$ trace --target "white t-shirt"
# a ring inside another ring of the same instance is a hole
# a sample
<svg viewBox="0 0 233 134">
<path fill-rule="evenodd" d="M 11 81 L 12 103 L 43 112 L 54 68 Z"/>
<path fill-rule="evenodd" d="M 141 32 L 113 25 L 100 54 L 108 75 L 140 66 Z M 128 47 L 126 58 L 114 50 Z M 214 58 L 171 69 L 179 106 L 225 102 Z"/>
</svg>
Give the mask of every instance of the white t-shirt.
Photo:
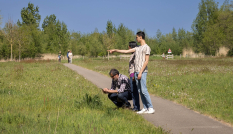
<svg viewBox="0 0 233 134">
<path fill-rule="evenodd" d="M 73 56 L 71 52 L 68 54 L 69 58 L 73 58 L 71 57 Z"/>
<path fill-rule="evenodd" d="M 135 72 L 140 72 L 140 71 L 142 68 L 145 62 L 145 59 L 146 55 L 150 55 L 151 50 L 149 46 L 146 44 L 145 45 L 133 48 L 135 51 L 135 62 L 134 60 L 135 68 Z M 148 72 L 148 70 L 147 65 L 143 72 Z"/>
</svg>

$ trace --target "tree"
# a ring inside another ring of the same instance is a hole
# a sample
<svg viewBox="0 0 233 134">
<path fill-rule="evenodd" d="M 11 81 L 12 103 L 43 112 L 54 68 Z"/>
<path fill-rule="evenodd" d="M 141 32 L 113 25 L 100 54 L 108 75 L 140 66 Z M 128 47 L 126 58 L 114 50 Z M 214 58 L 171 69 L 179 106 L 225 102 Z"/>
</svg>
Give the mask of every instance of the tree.
<svg viewBox="0 0 233 134">
<path fill-rule="evenodd" d="M 39 24 L 41 17 L 39 14 L 39 8 L 38 6 L 34 7 L 34 4 L 33 4 L 29 2 L 28 5 L 28 7 L 24 7 L 21 11 L 22 24 L 19 20 L 18 20 L 17 24 L 20 25 L 25 25 L 23 24 L 30 25 L 35 25 L 37 28 L 39 25 Z"/>
<path fill-rule="evenodd" d="M 46 52 L 51 52 L 53 53 L 59 51 L 59 49 L 54 45 L 58 44 L 58 37 L 57 37 L 61 27 L 59 23 L 57 25 L 56 17 L 53 13 L 52 15 L 48 16 L 47 15 L 43 22 L 42 27 L 44 32 L 46 45 L 45 47 Z M 59 28 L 56 27 L 59 26 Z"/>
<path fill-rule="evenodd" d="M 150 37 L 146 38 L 146 43 L 150 46 L 151 50 L 151 55 L 159 53 L 157 52 L 158 46 L 158 44 L 156 39 L 155 38 L 151 38 Z"/>
<path fill-rule="evenodd" d="M 202 46 L 202 41 L 204 37 L 204 34 L 208 27 L 209 26 L 213 25 L 217 22 L 218 14 L 218 4 L 217 4 L 212 0 L 201 0 L 201 3 L 199 3 L 199 11 L 197 16 L 192 25 L 193 32 L 194 32 L 193 36 L 196 42 L 196 46 L 197 50 L 201 50 Z"/>
<path fill-rule="evenodd" d="M 112 22 L 113 21 L 108 20 L 110 21 L 107 21 L 106 29 L 107 33 L 102 33 L 102 37 L 101 35 L 102 38 L 100 38 L 103 45 L 105 49 L 104 51 L 105 51 L 104 53 L 103 51 L 101 55 L 105 55 L 104 54 L 106 51 L 107 50 L 114 46 L 115 46 L 116 40 L 116 35 L 117 31 L 115 27 Z M 109 51 L 108 53 L 108 61 L 109 59 Z"/>
<path fill-rule="evenodd" d="M 102 56 L 106 54 L 106 49 L 103 48 L 103 44 L 102 46 L 101 43 L 99 39 L 100 35 L 100 34 L 95 32 L 93 33 L 89 36 L 90 40 L 90 43 L 91 47 L 89 47 L 90 56 L 95 56 L 93 57 Z"/>
<path fill-rule="evenodd" d="M 79 49 L 78 43 L 79 43 L 81 37 L 81 33 L 77 32 L 72 32 L 70 36 L 70 41 L 71 47 L 70 45 L 73 54 L 75 55 L 79 54 L 78 48 Z"/>
<path fill-rule="evenodd" d="M 172 33 L 172 39 L 175 41 L 177 41 L 177 34 L 175 28 L 173 26 Z"/>
<path fill-rule="evenodd" d="M 25 57 L 31 57 L 33 58 L 38 54 L 42 52 L 41 39 L 41 33 L 39 28 L 38 28 L 41 17 L 39 14 L 39 8 L 38 6 L 34 7 L 34 4 L 33 4 L 29 2 L 28 5 L 28 7 L 24 7 L 21 11 L 21 16 L 22 22 L 19 21 L 19 19 L 17 23 L 19 27 L 24 26 L 27 31 L 29 40 L 27 45 L 27 49 L 24 54 Z"/>
<path fill-rule="evenodd" d="M 114 45 L 114 41 L 115 37 L 114 35 L 111 39 L 107 34 L 103 34 L 102 39 L 103 44 L 104 48 L 107 48 L 107 50 L 111 49 Z M 109 59 L 109 51 L 108 53 L 108 61 Z"/>
<path fill-rule="evenodd" d="M 219 12 L 218 19 L 217 23 L 208 27 L 208 29 L 204 35 L 203 42 L 204 42 L 203 45 L 206 53 L 214 55 L 217 50 L 221 47 L 223 46 L 228 48 L 231 49 L 233 48 L 233 40 L 232 36 L 233 32 L 233 22 L 232 24 L 233 18 L 233 14 L 232 16 L 233 11 L 227 9 L 225 10 L 220 10 Z M 229 5 L 223 5 L 226 7 L 231 6 Z"/>
<path fill-rule="evenodd" d="M 58 20 L 56 20 L 56 17 L 53 13 L 52 15 L 46 17 L 43 22 L 42 26 L 45 36 L 46 48 L 46 52 L 57 53 L 58 51 L 62 51 L 63 55 L 67 50 L 69 45 L 69 40 L 70 34 L 67 29 L 67 25 L 63 22 L 61 22 Z"/>
<path fill-rule="evenodd" d="M 163 53 L 165 51 L 160 49 L 162 48 L 160 47 L 164 47 L 162 45 L 162 32 L 160 30 L 159 28 L 156 33 L 156 35 L 157 45 L 158 43 L 156 52 L 159 54 Z"/>
<path fill-rule="evenodd" d="M 194 38 L 196 39 L 197 43 L 200 43 L 203 37 L 203 33 L 205 32 L 207 25 L 207 10 L 206 12 L 207 8 L 205 2 L 205 0 L 201 0 L 201 3 L 199 3 L 199 11 L 197 16 L 192 25 L 192 27 L 194 34 Z"/>
<path fill-rule="evenodd" d="M 110 37 L 108 38 L 112 38 L 113 34 L 116 33 L 116 29 L 114 25 L 113 27 L 112 21 L 108 20 L 110 21 L 107 21 L 107 25 L 106 27 L 107 35 Z"/>
<path fill-rule="evenodd" d="M 222 41 L 224 38 L 224 36 L 220 29 L 218 25 L 212 25 L 207 28 L 205 33 L 204 34 L 202 49 L 202 51 L 206 53 L 207 54 L 215 55 L 216 51 L 220 48 L 221 45 L 222 47 Z"/>
<path fill-rule="evenodd" d="M 50 27 L 56 24 L 56 17 L 53 13 L 52 15 L 48 16 L 47 15 L 42 24 L 42 27 L 44 30 L 48 27 Z"/>
<path fill-rule="evenodd" d="M 16 33 L 16 37 L 15 35 L 16 41 L 16 42 L 18 45 L 18 52 L 19 62 L 21 59 L 21 54 L 26 48 L 25 47 L 25 43 L 28 42 L 28 38 L 26 37 L 28 37 L 27 32 L 24 31 L 26 31 L 26 27 L 27 27 L 25 24 L 24 26 L 18 27 L 17 26 Z"/>
<path fill-rule="evenodd" d="M 123 49 L 128 43 L 126 40 L 126 35 L 127 37 L 126 32 L 126 28 L 123 24 L 122 22 L 121 24 L 119 24 L 117 31 L 117 43 L 116 44 L 118 49 Z"/>
<path fill-rule="evenodd" d="M 207 54 L 215 55 L 216 51 L 222 46 L 227 47 L 230 49 L 233 47 L 232 45 L 233 41 L 232 36 L 233 32 L 232 31 L 233 27 L 232 20 L 233 22 L 232 9 L 230 3 L 229 5 L 229 0 L 225 0 L 224 4 L 223 4 L 219 10 L 218 11 L 217 5 L 216 3 L 210 0 L 207 0 L 205 1 L 207 18 L 205 30 L 206 31 L 202 32 L 202 37 L 199 43 L 195 43 L 198 48 L 198 50 Z M 197 37 L 197 35 L 198 34 L 194 33 L 194 37 Z M 194 38 L 195 40 L 197 39 L 195 38 Z"/>
<path fill-rule="evenodd" d="M 79 54 L 83 56 L 84 57 L 86 55 L 87 51 L 87 49 L 85 45 L 81 42 L 80 43 L 78 49 Z"/>
<path fill-rule="evenodd" d="M 172 50 L 172 54 L 178 55 L 179 53 L 180 55 L 180 47 L 177 40 L 177 42 L 172 38 L 174 38 L 173 33 L 169 33 L 165 35 L 165 41 L 163 45 L 165 46 L 165 50 L 167 53 L 169 48 L 170 49 Z"/>
<path fill-rule="evenodd" d="M 223 4 L 220 8 L 220 11 L 230 11 L 231 9 L 231 7 L 229 3 L 229 0 L 225 0 Z"/>
<path fill-rule="evenodd" d="M 13 44 L 15 40 L 15 36 L 16 28 L 17 27 L 16 24 L 15 25 L 11 19 L 9 19 L 4 28 L 4 33 L 5 37 L 10 44 L 11 48 L 11 62 L 12 60 L 12 52 L 13 50 L 12 51 Z"/>
<path fill-rule="evenodd" d="M 159 42 L 161 42 L 158 40 L 160 40 L 162 36 L 162 33 L 159 28 L 156 33 L 156 37 Z"/>
</svg>

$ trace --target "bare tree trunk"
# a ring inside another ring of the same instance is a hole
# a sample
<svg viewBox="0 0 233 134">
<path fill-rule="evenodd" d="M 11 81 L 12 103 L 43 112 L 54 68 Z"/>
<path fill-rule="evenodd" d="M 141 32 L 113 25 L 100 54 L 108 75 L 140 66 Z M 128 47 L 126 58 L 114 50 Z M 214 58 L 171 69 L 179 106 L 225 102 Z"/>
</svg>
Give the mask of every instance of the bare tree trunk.
<svg viewBox="0 0 233 134">
<path fill-rule="evenodd" d="M 108 61 L 109 59 L 109 50 L 108 52 Z"/>
</svg>

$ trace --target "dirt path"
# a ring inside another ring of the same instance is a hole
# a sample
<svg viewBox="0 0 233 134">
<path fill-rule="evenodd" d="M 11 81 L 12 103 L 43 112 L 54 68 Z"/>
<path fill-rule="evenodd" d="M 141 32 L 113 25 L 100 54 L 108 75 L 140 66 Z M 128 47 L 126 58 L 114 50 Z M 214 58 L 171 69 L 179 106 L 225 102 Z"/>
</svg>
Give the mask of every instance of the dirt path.
<svg viewBox="0 0 233 134">
<path fill-rule="evenodd" d="M 221 122 L 215 120 L 203 115 L 197 113 L 182 106 L 161 98 L 151 95 L 152 104 L 153 104 L 155 110 L 155 114 L 143 114 L 142 116 L 147 120 L 154 124 L 156 126 L 160 126 L 164 129 L 170 131 L 175 134 L 181 134 L 179 133 L 186 134 L 233 134 L 233 128 L 221 123 Z M 111 78 L 103 75 L 94 71 L 89 70 L 76 65 L 70 64 L 63 64 L 66 66 L 71 69 L 75 71 L 100 88 L 106 88 L 104 87 L 110 88 L 111 82 Z"/>
</svg>

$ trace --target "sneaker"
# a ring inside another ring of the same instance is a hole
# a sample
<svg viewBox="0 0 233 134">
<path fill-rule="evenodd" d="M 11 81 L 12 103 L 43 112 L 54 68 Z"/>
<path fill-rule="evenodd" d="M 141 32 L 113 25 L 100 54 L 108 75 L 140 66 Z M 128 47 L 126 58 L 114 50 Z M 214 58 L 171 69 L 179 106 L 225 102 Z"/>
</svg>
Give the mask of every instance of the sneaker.
<svg viewBox="0 0 233 134">
<path fill-rule="evenodd" d="M 134 108 L 131 110 L 134 112 L 138 112 L 138 109 Z"/>
<path fill-rule="evenodd" d="M 154 114 L 155 110 L 152 108 L 148 108 L 148 110 L 144 113 L 150 114 Z"/>
<path fill-rule="evenodd" d="M 137 112 L 137 114 L 142 114 L 146 112 L 148 110 L 143 108 L 141 111 Z"/>
</svg>

